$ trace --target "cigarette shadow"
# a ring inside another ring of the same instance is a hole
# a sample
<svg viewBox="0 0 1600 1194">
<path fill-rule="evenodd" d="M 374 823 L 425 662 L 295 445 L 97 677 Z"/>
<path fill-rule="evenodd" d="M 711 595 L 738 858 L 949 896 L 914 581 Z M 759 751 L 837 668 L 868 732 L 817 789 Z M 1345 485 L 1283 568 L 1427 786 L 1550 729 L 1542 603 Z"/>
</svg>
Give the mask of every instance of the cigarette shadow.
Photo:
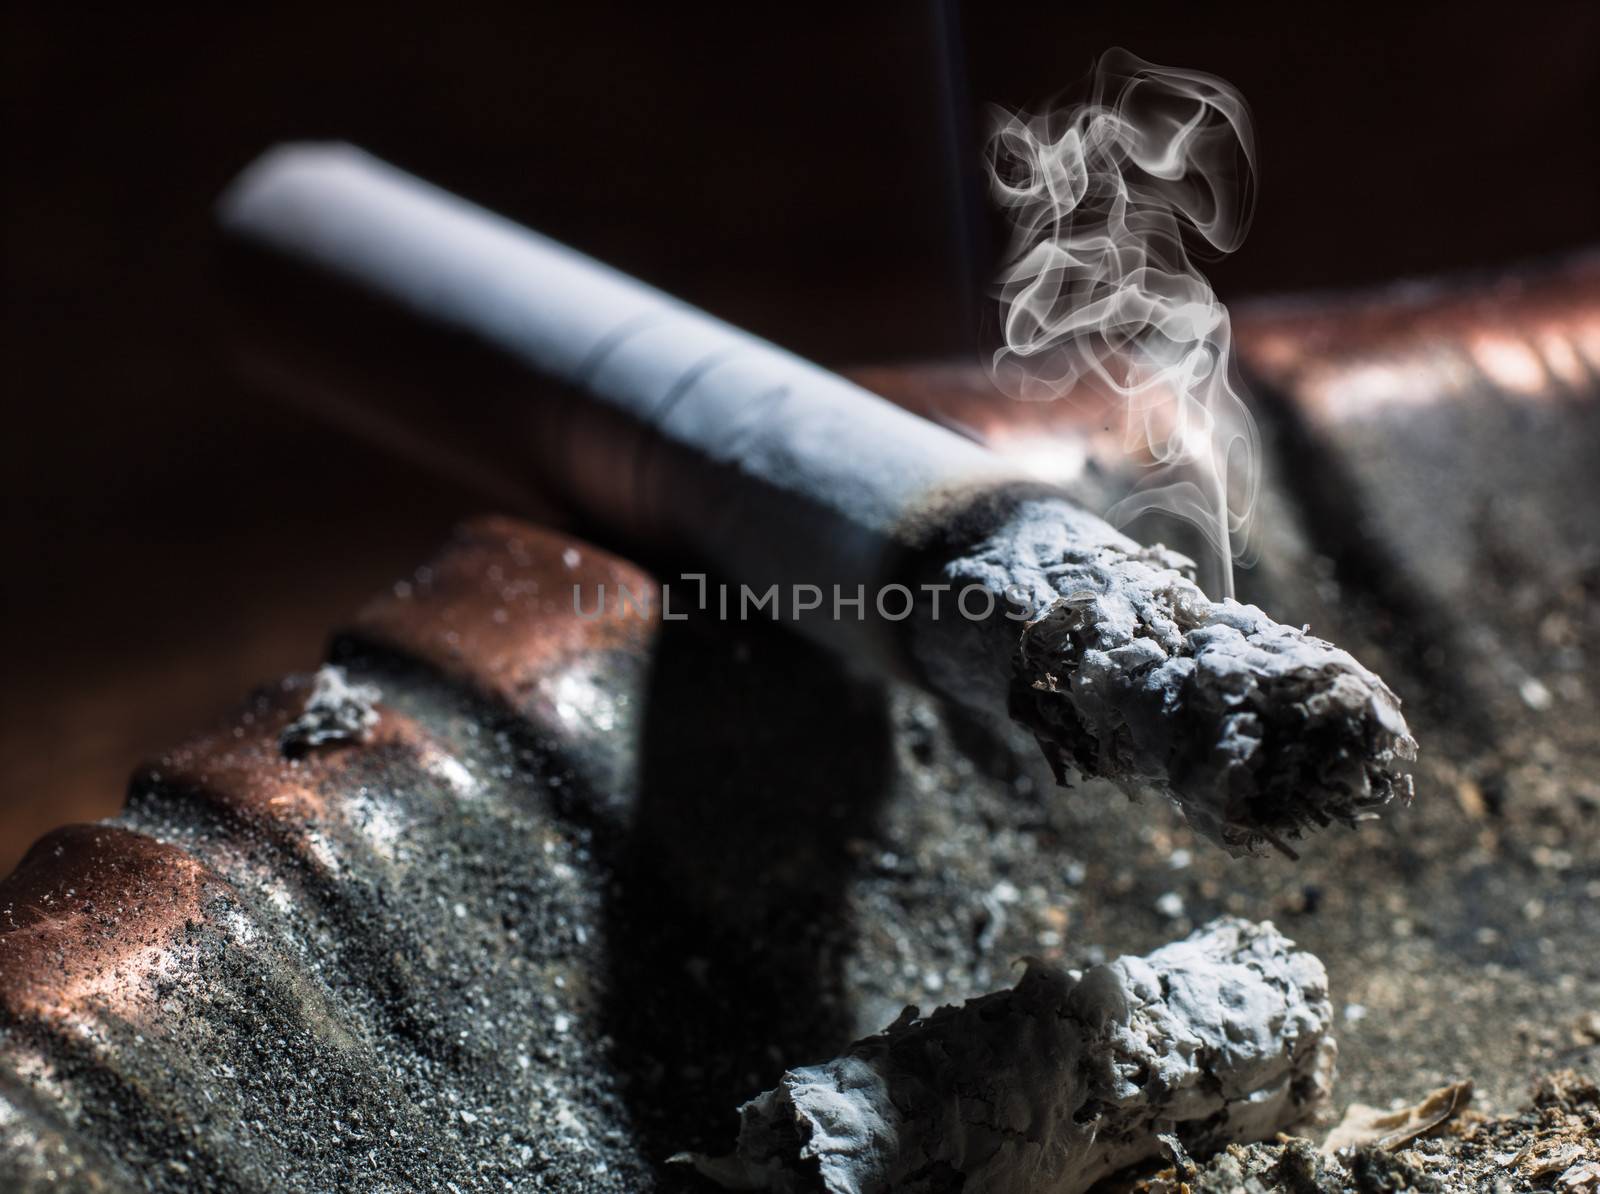
<svg viewBox="0 0 1600 1194">
<path fill-rule="evenodd" d="M 1251 374 L 1247 384 L 1259 398 L 1258 407 L 1274 460 L 1276 479 L 1301 522 L 1307 542 L 1333 562 L 1335 577 L 1343 588 L 1348 621 L 1370 639 L 1382 643 L 1398 667 L 1384 677 L 1402 699 L 1408 718 L 1459 727 L 1466 739 L 1492 752 L 1501 732 L 1492 711 L 1493 699 L 1460 661 L 1476 658 L 1468 625 L 1415 583 L 1415 572 L 1398 547 L 1370 529 L 1373 519 L 1354 508 L 1362 487 L 1348 464 L 1317 437 L 1300 404 L 1276 387 Z M 1247 574 L 1242 578 L 1241 599 L 1271 605 L 1270 596 L 1257 591 L 1265 578 Z M 1293 620 L 1287 610 L 1278 615 Z"/>
<path fill-rule="evenodd" d="M 718 623 L 710 618 L 664 624 L 642 720 L 639 798 L 607 913 L 609 980 L 608 1030 L 615 1041 L 616 1072 L 627 1076 L 624 1094 L 648 1155 L 660 1165 L 661 1189 L 703 1189 L 682 1167 L 663 1164 L 681 1149 L 728 1152 L 737 1131 L 736 1106 L 774 1084 L 786 1066 L 827 1057 L 853 1037 L 841 961 L 854 932 L 843 900 L 850 873 L 870 843 L 892 775 L 891 729 L 882 686 L 849 675 L 837 658 L 769 623 Z"/>
</svg>

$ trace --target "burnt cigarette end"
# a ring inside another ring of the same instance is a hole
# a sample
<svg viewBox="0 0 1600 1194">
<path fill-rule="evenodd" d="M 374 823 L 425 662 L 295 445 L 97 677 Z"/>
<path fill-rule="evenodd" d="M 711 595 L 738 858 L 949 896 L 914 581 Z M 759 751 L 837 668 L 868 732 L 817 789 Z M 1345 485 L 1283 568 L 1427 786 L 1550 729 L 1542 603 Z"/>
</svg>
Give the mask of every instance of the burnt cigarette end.
<svg viewBox="0 0 1600 1194">
<path fill-rule="evenodd" d="M 1299 629 L 1277 623 L 1254 606 L 1209 600 L 1192 579 L 1191 561 L 1160 547 L 1142 547 L 1064 500 L 1042 497 L 1023 502 L 993 531 L 946 562 L 944 572 L 957 585 L 975 583 L 1020 594 L 1038 615 L 1020 630 L 1010 622 L 1009 708 L 1012 716 L 1032 731 L 1064 783 L 1069 762 L 1085 774 L 1114 780 L 1132 793 L 1153 788 L 1172 797 L 1196 830 L 1236 855 L 1276 845 L 1334 821 L 1353 825 L 1396 796 L 1409 800 L 1412 782 L 1402 768 L 1417 752 L 1393 691 L 1346 652 Z"/>
<path fill-rule="evenodd" d="M 316 747 L 367 741 L 381 717 L 375 705 L 382 697 L 377 686 L 350 682 L 343 668 L 325 664 L 316 674 L 302 714 L 285 727 L 279 736 L 279 748 L 286 757 L 297 759 Z"/>
<path fill-rule="evenodd" d="M 1325 972 L 1320 962 L 1266 924 L 1225 917 L 1143 958 L 1124 958 L 1075 975 L 1032 960 L 1018 986 L 919 1018 L 912 1008 L 882 1034 L 858 1042 L 833 1061 L 786 1071 L 778 1087 L 743 1105 L 736 1152 L 728 1158 L 680 1157 L 729 1188 L 770 1189 L 790 1194 L 849 1194 L 906 1189 L 980 1189 L 996 1194 L 1076 1194 L 1107 1174 L 1158 1152 L 1165 1134 L 1203 1155 L 1230 1143 L 1264 1139 L 1302 1119 L 1327 1096 L 1335 1050 Z"/>
</svg>

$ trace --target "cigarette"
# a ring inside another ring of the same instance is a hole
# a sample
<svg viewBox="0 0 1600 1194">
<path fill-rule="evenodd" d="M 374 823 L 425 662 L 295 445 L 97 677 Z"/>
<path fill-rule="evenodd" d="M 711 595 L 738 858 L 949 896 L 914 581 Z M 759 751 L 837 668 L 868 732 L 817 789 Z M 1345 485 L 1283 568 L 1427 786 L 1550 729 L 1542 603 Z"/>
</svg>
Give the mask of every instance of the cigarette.
<svg viewBox="0 0 1600 1194">
<path fill-rule="evenodd" d="M 835 1059 L 786 1071 L 777 1087 L 744 1104 L 735 1153 L 720 1159 L 685 1153 L 676 1157 L 729 1188 L 836 1194 L 923 1188 L 981 1190 L 989 1194 L 1078 1194 L 1103 1176 L 1157 1153 L 1162 1135 L 1174 1135 L 1189 1150 L 1205 1154 L 1229 1143 L 1263 1140 L 1305 1118 L 1328 1096 L 1335 1053 L 1325 970 L 1269 924 L 1225 917 L 1142 958 L 1126 957 L 1075 975 L 1032 961 L 1018 985 L 921 1018 L 913 1007 L 883 1033 L 855 1043 Z"/>
<path fill-rule="evenodd" d="M 240 243 L 314 272 L 320 284 L 298 283 L 300 300 L 348 292 L 450 342 L 449 361 L 472 361 L 474 371 L 439 380 L 453 405 L 445 421 L 479 422 L 472 389 L 478 361 L 494 360 L 484 401 L 501 402 L 512 385 L 524 407 L 504 426 L 541 484 L 618 539 L 691 558 L 758 598 L 776 599 L 802 631 L 863 662 L 984 714 L 1009 713 L 1035 735 L 1060 780 L 1077 771 L 1172 797 L 1198 831 L 1237 854 L 1337 821 L 1353 824 L 1411 786 L 1401 767 L 1416 751 L 1393 692 L 1349 655 L 1250 606 L 1208 600 L 1192 579 L 1193 564 L 1167 549 L 1141 546 L 989 450 L 619 272 L 345 145 L 289 145 L 270 150 L 235 181 L 219 203 L 220 223 Z M 392 374 L 416 338 L 410 331 L 381 340 Z M 319 318 L 318 335 L 337 341 L 345 323 L 340 315 Z M 411 384 L 430 367 L 419 354 Z"/>
</svg>

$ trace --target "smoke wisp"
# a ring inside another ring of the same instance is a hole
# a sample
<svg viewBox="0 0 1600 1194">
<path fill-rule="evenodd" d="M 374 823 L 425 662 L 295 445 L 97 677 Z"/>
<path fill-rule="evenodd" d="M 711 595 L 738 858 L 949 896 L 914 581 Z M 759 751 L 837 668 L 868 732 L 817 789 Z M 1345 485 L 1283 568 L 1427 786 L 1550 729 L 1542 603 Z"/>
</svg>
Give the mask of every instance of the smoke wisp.
<svg viewBox="0 0 1600 1194">
<path fill-rule="evenodd" d="M 1258 486 L 1259 436 L 1232 372 L 1230 319 L 1194 260 L 1231 253 L 1245 236 L 1252 212 L 1255 157 L 1248 108 L 1227 82 L 1205 73 L 1158 66 L 1113 49 L 1096 66 L 1085 103 L 1042 115 L 995 109 L 985 153 L 992 193 L 1010 222 L 1012 235 L 997 282 L 1004 339 L 991 368 L 999 388 L 1025 401 L 1113 397 L 1125 415 L 1125 449 L 1149 464 L 1138 485 L 1105 515 L 1120 527 L 1146 511 L 1163 511 L 1196 525 L 1218 555 L 1223 596 L 1233 596 L 1232 563 L 1251 561 L 1251 519 Z"/>
</svg>

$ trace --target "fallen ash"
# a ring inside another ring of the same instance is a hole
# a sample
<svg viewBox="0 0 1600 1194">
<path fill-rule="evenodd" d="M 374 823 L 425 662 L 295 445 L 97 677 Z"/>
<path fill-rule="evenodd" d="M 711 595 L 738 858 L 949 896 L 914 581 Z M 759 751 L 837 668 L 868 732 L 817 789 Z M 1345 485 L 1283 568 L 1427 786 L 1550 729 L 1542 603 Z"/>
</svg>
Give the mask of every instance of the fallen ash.
<svg viewBox="0 0 1600 1194">
<path fill-rule="evenodd" d="M 374 685 L 350 681 L 342 667 L 324 664 L 316 673 L 312 689 L 301 715 L 284 728 L 279 739 L 281 751 L 290 758 L 298 757 L 319 746 L 366 741 L 379 720 L 376 704 L 381 698 L 381 691 Z"/>
<path fill-rule="evenodd" d="M 1535 1082 L 1531 1106 L 1518 1113 L 1494 1118 L 1470 1113 L 1452 1119 L 1422 1137 L 1394 1146 L 1375 1141 L 1331 1152 L 1301 1137 L 1229 1147 L 1198 1166 L 1185 1158 L 1159 1172 L 1120 1187 L 1127 1194 L 1402 1194 L 1449 1194 L 1484 1191 L 1505 1194 L 1553 1190 L 1569 1194 L 1591 1194 L 1600 1189 L 1600 1091 L 1591 1080 L 1571 1070 L 1549 1074 Z"/>
<path fill-rule="evenodd" d="M 728 1158 L 682 1157 L 730 1188 L 768 1188 L 788 1194 L 853 1194 L 912 1189 L 981 1189 L 991 1193 L 1076 1194 L 1107 1174 L 1158 1152 L 1161 1133 L 1173 1133 L 1185 1148 L 1205 1154 L 1231 1141 L 1258 1140 L 1302 1119 L 1327 1096 L 1334 1050 L 1324 967 L 1268 924 L 1225 917 L 1143 958 L 1127 957 L 1077 974 L 1032 960 L 1018 986 L 922 1017 L 911 1007 L 885 1032 L 857 1043 L 836 1060 L 786 1071 L 779 1085 L 743 1106 L 736 1153 Z"/>
</svg>

